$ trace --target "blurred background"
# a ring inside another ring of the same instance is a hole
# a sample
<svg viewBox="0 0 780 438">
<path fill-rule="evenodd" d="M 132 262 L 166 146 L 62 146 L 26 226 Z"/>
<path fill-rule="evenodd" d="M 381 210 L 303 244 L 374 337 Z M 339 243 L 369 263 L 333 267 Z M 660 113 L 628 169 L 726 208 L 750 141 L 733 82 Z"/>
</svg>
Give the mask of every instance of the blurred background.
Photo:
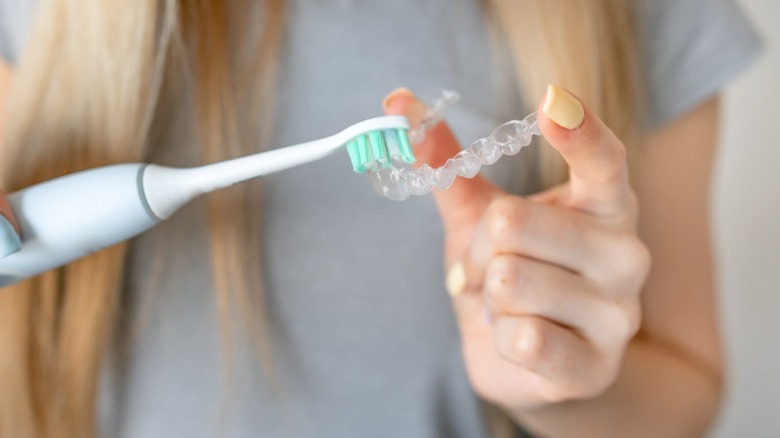
<svg viewBox="0 0 780 438">
<path fill-rule="evenodd" d="M 780 286 L 777 278 L 780 271 L 780 128 L 780 25 L 780 0 L 741 0 L 746 10 L 760 30 L 766 43 L 765 53 L 753 67 L 729 88 L 726 94 L 722 148 L 715 176 L 714 230 L 719 260 L 721 308 L 726 346 L 730 359 L 730 387 L 721 418 L 713 436 L 717 438 L 746 437 L 780 437 Z"/>
</svg>

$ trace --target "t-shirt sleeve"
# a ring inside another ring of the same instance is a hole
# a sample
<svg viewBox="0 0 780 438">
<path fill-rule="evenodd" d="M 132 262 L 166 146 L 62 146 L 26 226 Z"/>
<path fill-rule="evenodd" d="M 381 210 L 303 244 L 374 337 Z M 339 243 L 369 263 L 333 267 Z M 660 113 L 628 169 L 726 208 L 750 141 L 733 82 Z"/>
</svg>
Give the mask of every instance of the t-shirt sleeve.
<svg viewBox="0 0 780 438">
<path fill-rule="evenodd" d="M 22 48 L 27 38 L 27 33 L 31 23 L 35 6 L 37 2 L 34 0 L 0 0 L 0 56 L 7 62 L 13 64 L 17 62 Z"/>
<path fill-rule="evenodd" d="M 761 39 L 743 11 L 734 0 L 638 0 L 640 40 L 643 62 L 643 75 L 648 91 L 646 98 L 650 128 L 656 128 L 684 114 L 713 96 L 746 67 L 760 54 L 762 46 Z"/>
</svg>

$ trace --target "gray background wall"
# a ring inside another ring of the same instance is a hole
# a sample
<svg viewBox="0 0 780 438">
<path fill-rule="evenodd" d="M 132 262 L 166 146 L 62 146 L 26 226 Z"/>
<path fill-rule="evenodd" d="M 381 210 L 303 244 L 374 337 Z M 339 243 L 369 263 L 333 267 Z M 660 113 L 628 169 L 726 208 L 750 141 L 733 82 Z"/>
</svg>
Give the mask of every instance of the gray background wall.
<svg viewBox="0 0 780 438">
<path fill-rule="evenodd" d="M 741 0 L 744 6 L 763 34 L 767 47 L 764 57 L 727 90 L 721 152 L 717 169 L 713 211 L 715 237 L 719 252 L 721 311 L 730 363 L 730 386 L 722 417 L 713 434 L 715 438 L 748 437 L 780 437 L 780 280 L 780 138 L 780 0 Z"/>
</svg>

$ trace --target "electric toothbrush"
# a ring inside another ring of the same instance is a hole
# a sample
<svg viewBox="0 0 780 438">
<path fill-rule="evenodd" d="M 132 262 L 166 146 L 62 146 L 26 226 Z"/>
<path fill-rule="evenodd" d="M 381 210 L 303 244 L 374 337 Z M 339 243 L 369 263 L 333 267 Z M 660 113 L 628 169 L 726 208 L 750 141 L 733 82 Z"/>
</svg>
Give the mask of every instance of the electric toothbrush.
<svg viewBox="0 0 780 438">
<path fill-rule="evenodd" d="M 0 260 L 0 288 L 61 266 L 94 252 L 136 236 L 168 218 L 177 210 L 198 196 L 239 183 L 323 158 L 346 146 L 355 171 L 361 173 L 368 169 L 389 167 L 392 160 L 414 162 L 408 135 L 410 127 L 408 119 L 402 116 L 385 116 L 362 121 L 332 136 L 301 144 L 193 168 L 175 168 L 143 163 L 119 164 L 92 169 L 64 176 L 11 193 L 8 198 L 21 229 L 22 249 Z"/>
</svg>

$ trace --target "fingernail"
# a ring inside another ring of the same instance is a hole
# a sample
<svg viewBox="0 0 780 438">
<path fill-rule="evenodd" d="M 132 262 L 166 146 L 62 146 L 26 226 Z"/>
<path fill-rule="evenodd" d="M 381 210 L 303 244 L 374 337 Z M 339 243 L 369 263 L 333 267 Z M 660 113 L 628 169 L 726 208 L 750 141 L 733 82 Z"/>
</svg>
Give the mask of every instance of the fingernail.
<svg viewBox="0 0 780 438">
<path fill-rule="evenodd" d="M 581 125 L 584 118 L 584 109 L 581 103 L 572 95 L 567 91 L 553 85 L 548 85 L 547 94 L 542 110 L 551 120 L 560 126 L 570 130 L 574 130 Z"/>
<path fill-rule="evenodd" d="M 0 257 L 5 257 L 14 253 L 21 249 L 21 240 L 15 229 L 9 220 L 0 214 Z"/>
<path fill-rule="evenodd" d="M 451 297 L 456 297 L 464 291 L 467 283 L 467 279 L 465 269 L 462 263 L 458 262 L 451 267 L 448 272 L 446 278 L 446 287 Z"/>
<path fill-rule="evenodd" d="M 397 87 L 391 91 L 387 94 L 383 101 L 383 108 L 387 108 L 392 100 L 399 95 L 414 95 L 407 87 Z"/>
<path fill-rule="evenodd" d="M 422 101 L 417 98 L 412 91 L 405 87 L 400 87 L 391 91 L 385 98 L 383 102 L 383 108 L 388 109 L 396 99 L 405 98 L 409 100 L 409 101 L 403 109 L 403 113 L 409 118 L 412 127 L 416 127 L 428 114 L 429 110 L 428 106 Z"/>
</svg>

